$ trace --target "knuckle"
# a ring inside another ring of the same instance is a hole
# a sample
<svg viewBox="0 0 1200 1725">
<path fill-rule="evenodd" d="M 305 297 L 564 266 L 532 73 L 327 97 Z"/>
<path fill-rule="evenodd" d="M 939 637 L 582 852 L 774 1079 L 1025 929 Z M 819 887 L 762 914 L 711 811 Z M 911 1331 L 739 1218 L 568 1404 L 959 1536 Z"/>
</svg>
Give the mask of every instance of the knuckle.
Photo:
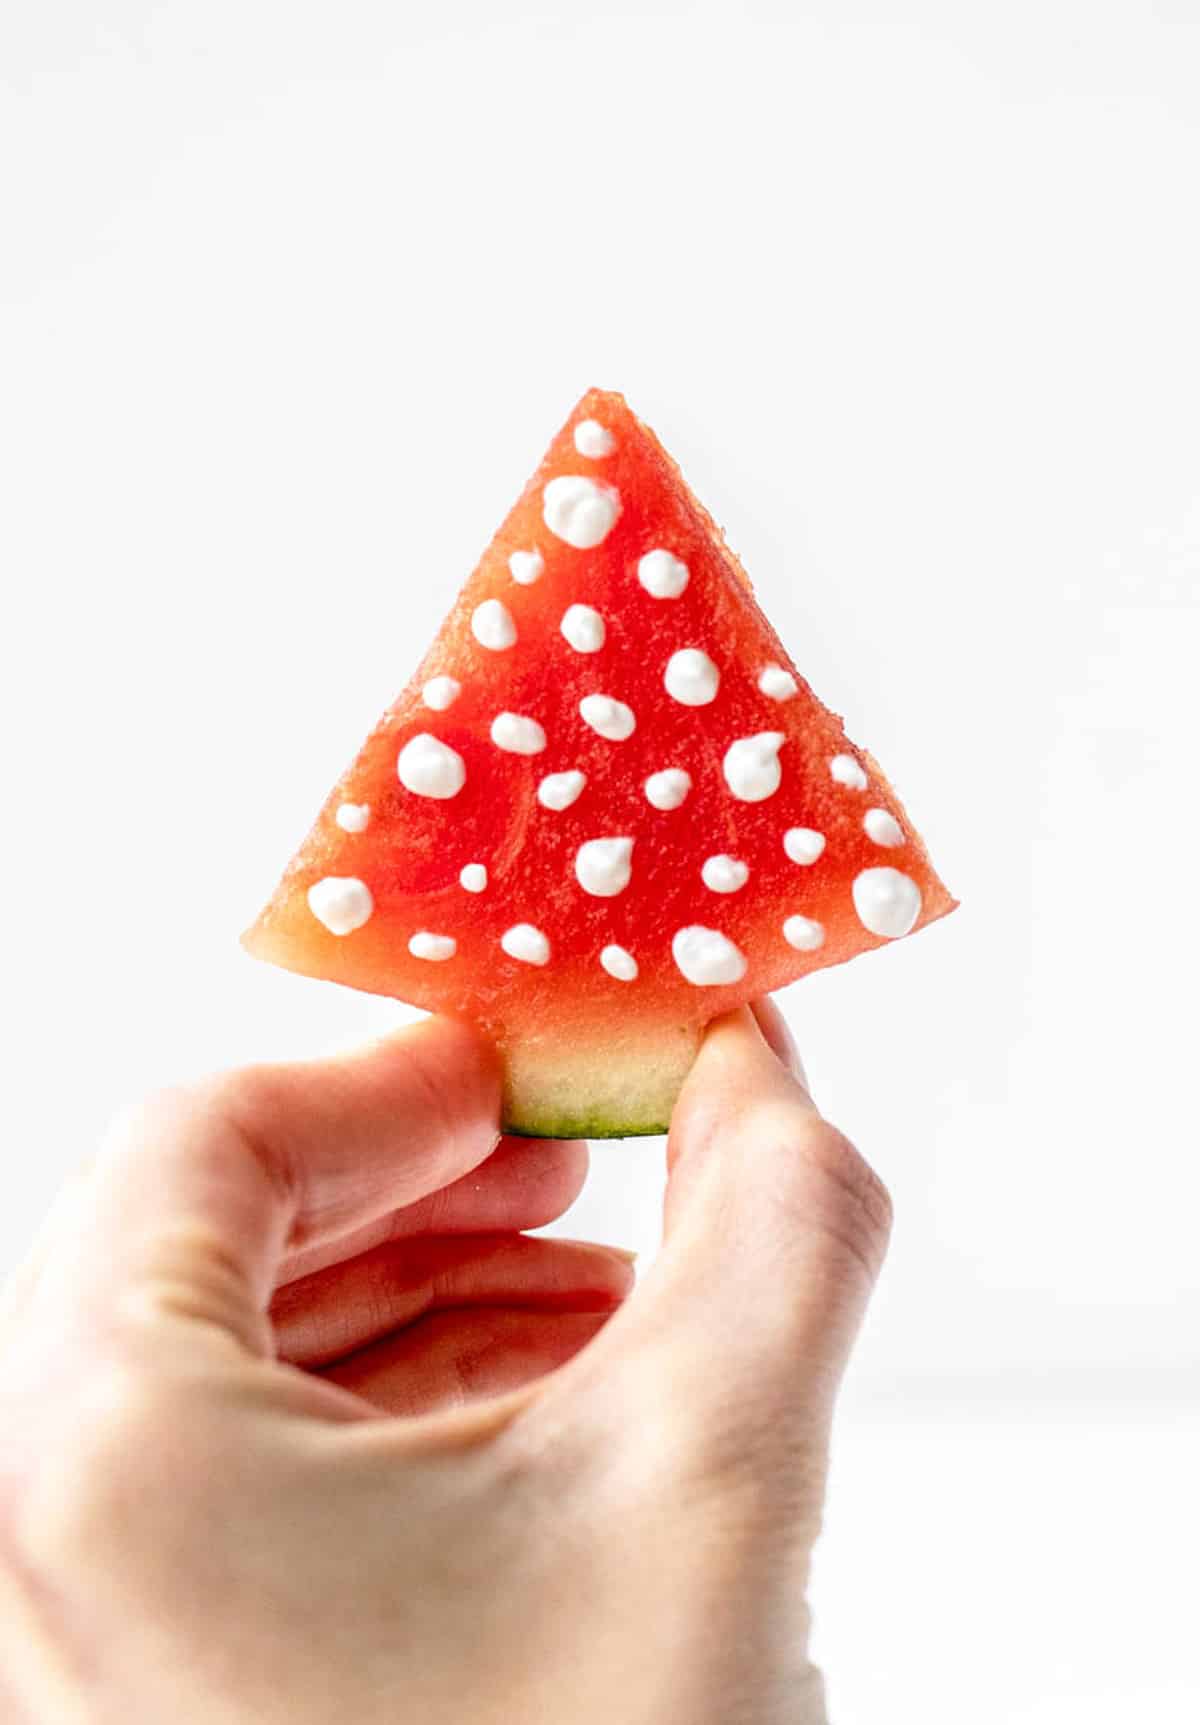
<svg viewBox="0 0 1200 1725">
<path fill-rule="evenodd" d="M 882 1264 L 892 1225 L 892 1202 L 886 1186 L 851 1141 L 841 1131 L 808 1108 L 773 1105 L 761 1114 L 755 1135 L 759 1152 L 781 1170 L 775 1186 L 779 1202 L 787 1206 L 792 1224 L 809 1227 L 816 1223 L 831 1241 L 848 1252 L 873 1279 Z"/>
</svg>

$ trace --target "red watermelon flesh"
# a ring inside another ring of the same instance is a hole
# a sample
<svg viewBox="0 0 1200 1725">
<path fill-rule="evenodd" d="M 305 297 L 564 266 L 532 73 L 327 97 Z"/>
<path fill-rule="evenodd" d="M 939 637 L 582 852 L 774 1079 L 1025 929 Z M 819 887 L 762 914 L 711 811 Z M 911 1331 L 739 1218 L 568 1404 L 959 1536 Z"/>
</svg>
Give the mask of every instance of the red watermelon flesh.
<svg viewBox="0 0 1200 1725">
<path fill-rule="evenodd" d="M 805 684 L 752 597 L 748 578 L 668 455 L 618 394 L 591 390 L 577 406 L 468 581 L 424 662 L 343 775 L 244 943 L 252 954 L 291 969 L 476 1021 L 506 1058 L 505 1128 L 528 1135 L 597 1137 L 662 1132 L 706 1021 L 727 1009 L 928 924 L 955 907 L 882 772 Z"/>
</svg>

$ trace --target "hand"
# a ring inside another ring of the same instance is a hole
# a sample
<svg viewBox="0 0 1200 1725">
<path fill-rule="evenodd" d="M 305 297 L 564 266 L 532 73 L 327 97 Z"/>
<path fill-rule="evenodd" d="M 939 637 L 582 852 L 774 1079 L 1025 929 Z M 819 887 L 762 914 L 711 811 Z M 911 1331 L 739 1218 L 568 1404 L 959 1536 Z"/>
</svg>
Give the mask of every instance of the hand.
<svg viewBox="0 0 1200 1725">
<path fill-rule="evenodd" d="M 0 1338 L 0 1712 L 15 1725 L 274 1725 L 464 1725 L 806 1725 L 823 1717 L 819 1679 L 807 1660 L 806 1575 L 821 1512 L 832 1399 L 887 1241 L 887 1195 L 851 1146 L 816 1114 L 773 1007 L 722 1018 L 711 1030 L 672 1120 L 664 1249 L 632 1299 L 627 1259 L 605 1248 L 522 1236 L 566 1208 L 584 1179 L 583 1147 L 499 1139 L 496 1057 L 463 1025 L 432 1019 L 348 1059 L 252 1068 L 158 1097 L 126 1118 L 55 1216 L 10 1290 Z"/>
</svg>

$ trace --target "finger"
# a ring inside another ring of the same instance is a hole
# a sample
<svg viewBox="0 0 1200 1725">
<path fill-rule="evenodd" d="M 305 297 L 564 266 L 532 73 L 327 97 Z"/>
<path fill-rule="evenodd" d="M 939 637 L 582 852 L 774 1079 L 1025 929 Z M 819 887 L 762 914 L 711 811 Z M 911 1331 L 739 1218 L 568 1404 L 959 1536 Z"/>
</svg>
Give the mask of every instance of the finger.
<svg viewBox="0 0 1200 1725">
<path fill-rule="evenodd" d="M 578 1368 L 587 1370 L 593 1411 L 611 1424 L 613 1408 L 670 1406 L 662 1426 L 723 1442 L 732 1454 L 752 1454 L 765 1432 L 786 1441 L 800 1419 L 819 1426 L 826 1417 L 886 1246 L 891 1211 L 885 1190 L 852 1145 L 817 1113 L 807 1092 L 766 1043 L 751 1012 L 743 1009 L 712 1025 L 671 1119 L 664 1247 L 643 1284 Z M 580 1389 L 575 1368 L 555 1386 L 554 1394 Z"/>
<path fill-rule="evenodd" d="M 66 1282 L 77 1314 L 86 1308 L 100 1323 L 137 1305 L 136 1292 L 147 1296 L 154 1308 L 197 1319 L 261 1353 L 270 1345 L 264 1311 L 285 1249 L 319 1244 L 429 1195 L 481 1164 L 499 1142 L 500 1067 L 495 1052 L 473 1029 L 454 1020 L 432 1018 L 351 1054 L 317 1061 L 251 1067 L 156 1097 L 119 1121 L 101 1155 L 83 1225 L 75 1235 Z"/>
<path fill-rule="evenodd" d="M 345 1234 L 288 1252 L 280 1264 L 276 1282 L 282 1286 L 334 1263 L 349 1259 L 385 1242 L 430 1234 L 522 1232 L 554 1221 L 570 1207 L 584 1186 L 588 1167 L 588 1149 L 583 1142 L 505 1137 L 481 1165 L 443 1189 Z"/>
<path fill-rule="evenodd" d="M 630 1258 L 617 1250 L 587 1243 L 509 1234 L 429 1238 L 380 1245 L 349 1261 L 322 1270 L 280 1289 L 270 1307 L 280 1357 L 308 1369 L 324 1366 L 359 1351 L 437 1309 L 487 1306 L 526 1307 L 544 1310 L 610 1312 L 632 1288 L 634 1277 Z"/>
<path fill-rule="evenodd" d="M 328 1368 L 321 1377 L 349 1390 L 383 1413 L 396 1416 L 413 1416 L 461 1407 L 522 1388 L 556 1370 L 582 1352 L 610 1320 L 607 1313 L 552 1313 L 496 1308 L 435 1313 L 396 1335 Z"/>
</svg>

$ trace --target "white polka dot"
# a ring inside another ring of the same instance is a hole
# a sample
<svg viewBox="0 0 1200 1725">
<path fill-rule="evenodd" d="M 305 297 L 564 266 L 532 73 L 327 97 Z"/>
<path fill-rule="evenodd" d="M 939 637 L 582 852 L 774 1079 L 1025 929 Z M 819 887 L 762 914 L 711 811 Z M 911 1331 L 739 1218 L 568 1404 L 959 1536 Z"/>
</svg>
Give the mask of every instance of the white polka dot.
<svg viewBox="0 0 1200 1725">
<path fill-rule="evenodd" d="M 895 939 L 907 934 L 914 926 L 920 914 L 922 903 L 920 890 L 909 876 L 891 867 L 873 867 L 860 872 L 853 882 L 852 893 L 855 909 L 860 920 L 869 932 L 884 938 Z"/>
<path fill-rule="evenodd" d="M 679 597 L 688 585 L 689 577 L 688 566 L 669 552 L 660 548 L 649 551 L 639 559 L 637 571 L 639 582 L 650 595 L 659 599 L 673 599 Z"/>
<path fill-rule="evenodd" d="M 602 694 L 593 694 L 583 698 L 579 705 L 580 714 L 589 727 L 608 740 L 622 741 L 628 738 L 636 728 L 636 719 L 632 710 L 626 704 Z"/>
<path fill-rule="evenodd" d="M 593 458 L 601 458 L 611 454 L 615 446 L 615 439 L 612 433 L 597 421 L 589 418 L 577 423 L 574 432 L 574 441 L 577 451 L 586 457 Z"/>
<path fill-rule="evenodd" d="M 852 755 L 840 754 L 830 759 L 829 768 L 831 776 L 837 783 L 856 790 L 863 790 L 867 788 L 868 778 L 862 767 Z"/>
<path fill-rule="evenodd" d="M 687 981 L 697 986 L 716 986 L 733 984 L 741 980 L 747 969 L 747 959 L 730 940 L 718 931 L 699 925 L 691 925 L 677 931 L 672 940 L 672 954 L 676 965 Z"/>
<path fill-rule="evenodd" d="M 689 648 L 676 651 L 667 662 L 663 680 L 667 693 L 680 704 L 694 707 L 710 704 L 715 698 L 719 687 L 720 675 L 713 661 L 701 650 Z"/>
<path fill-rule="evenodd" d="M 517 631 L 511 614 L 499 600 L 489 599 L 475 608 L 471 618 L 471 630 L 477 641 L 490 651 L 502 652 L 511 648 L 517 641 Z"/>
<path fill-rule="evenodd" d="M 783 847 L 790 860 L 801 865 L 811 865 L 819 859 L 826 847 L 826 839 L 823 834 L 813 829 L 802 827 L 794 827 L 785 832 L 783 839 Z"/>
<path fill-rule="evenodd" d="M 825 938 L 825 930 L 821 923 L 798 914 L 787 918 L 783 925 L 783 933 L 786 940 L 794 949 L 801 951 L 816 951 L 823 945 Z"/>
<path fill-rule="evenodd" d="M 500 943 L 503 950 L 511 957 L 525 963 L 543 967 L 550 959 L 550 944 L 545 934 L 534 926 L 527 923 L 520 923 L 511 927 L 502 935 Z"/>
<path fill-rule="evenodd" d="M 343 937 L 361 927 L 369 920 L 374 908 L 373 896 L 363 881 L 354 877 L 325 877 L 310 886 L 306 895 L 309 908 L 313 915 L 332 934 Z"/>
<path fill-rule="evenodd" d="M 749 871 L 745 863 L 726 854 L 720 854 L 708 857 L 701 868 L 702 881 L 709 890 L 723 894 L 733 893 L 741 889 L 748 879 Z"/>
<path fill-rule="evenodd" d="M 397 763 L 397 774 L 404 787 L 414 794 L 441 800 L 451 799 L 460 792 L 466 780 L 465 762 L 457 752 L 430 734 L 420 733 L 411 739 L 400 752 Z"/>
<path fill-rule="evenodd" d="M 371 812 L 369 803 L 357 804 L 344 802 L 338 808 L 335 814 L 335 822 L 342 830 L 352 833 L 360 833 L 368 827 Z"/>
<path fill-rule="evenodd" d="M 777 753 L 785 740 L 785 733 L 764 732 L 735 741 L 727 750 L 723 760 L 723 773 L 728 787 L 735 798 L 751 803 L 766 800 L 778 790 L 783 775 Z"/>
<path fill-rule="evenodd" d="M 781 666 L 771 663 L 763 669 L 758 679 L 758 688 L 767 697 L 777 702 L 784 702 L 794 697 L 798 692 L 798 686 L 794 677 Z"/>
<path fill-rule="evenodd" d="M 605 971 L 615 979 L 626 982 L 636 980 L 638 973 L 638 965 L 633 955 L 618 944 L 608 944 L 601 950 L 600 962 Z"/>
<path fill-rule="evenodd" d="M 903 830 L 890 812 L 881 808 L 873 808 L 867 811 L 863 819 L 863 825 L 867 834 L 875 844 L 885 847 L 894 847 L 902 845 L 905 841 Z"/>
<path fill-rule="evenodd" d="M 535 549 L 531 551 L 518 550 L 511 553 L 508 559 L 508 566 L 513 580 L 522 585 L 531 585 L 537 582 L 544 572 L 544 560 L 540 552 Z"/>
<path fill-rule="evenodd" d="M 595 653 L 605 645 L 606 627 L 601 613 L 586 605 L 573 603 L 564 614 L 560 624 L 560 631 L 572 648 L 581 653 Z"/>
<path fill-rule="evenodd" d="M 486 888 L 488 883 L 488 871 L 484 865 L 477 863 L 472 863 L 464 866 L 460 872 L 459 879 L 461 885 L 466 891 L 476 894 L 483 892 Z"/>
<path fill-rule="evenodd" d="M 678 808 L 686 799 L 692 787 L 691 777 L 684 769 L 670 768 L 652 774 L 645 782 L 644 791 L 647 801 L 655 808 L 662 811 L 669 811 Z"/>
<path fill-rule="evenodd" d="M 412 936 L 408 943 L 408 949 L 411 955 L 419 959 L 434 962 L 443 962 L 453 957 L 457 949 L 457 943 L 454 938 L 426 931 L 419 931 Z"/>
<path fill-rule="evenodd" d="M 547 809 L 561 811 L 571 806 L 578 798 L 586 784 L 586 777 L 581 771 L 571 770 L 545 776 L 539 783 L 536 794 L 538 802 Z"/>
<path fill-rule="evenodd" d="M 434 710 L 443 711 L 450 707 L 461 693 L 461 685 L 459 681 L 447 675 L 438 675 L 426 682 L 422 692 L 425 705 Z"/>
<path fill-rule="evenodd" d="M 616 489 L 581 476 L 567 474 L 548 481 L 543 494 L 543 518 L 546 525 L 557 538 L 577 549 L 590 549 L 600 544 L 610 533 L 621 512 L 620 496 Z"/>
<path fill-rule="evenodd" d="M 490 730 L 491 741 L 504 751 L 527 756 L 543 752 L 547 745 L 545 731 L 536 720 L 509 712 L 502 712 L 493 720 Z"/>
<path fill-rule="evenodd" d="M 617 896 L 628 887 L 631 877 L 631 858 L 634 841 L 631 837 L 606 837 L 585 842 L 577 851 L 574 863 L 575 875 L 581 887 L 592 896 L 607 898 Z"/>
</svg>

